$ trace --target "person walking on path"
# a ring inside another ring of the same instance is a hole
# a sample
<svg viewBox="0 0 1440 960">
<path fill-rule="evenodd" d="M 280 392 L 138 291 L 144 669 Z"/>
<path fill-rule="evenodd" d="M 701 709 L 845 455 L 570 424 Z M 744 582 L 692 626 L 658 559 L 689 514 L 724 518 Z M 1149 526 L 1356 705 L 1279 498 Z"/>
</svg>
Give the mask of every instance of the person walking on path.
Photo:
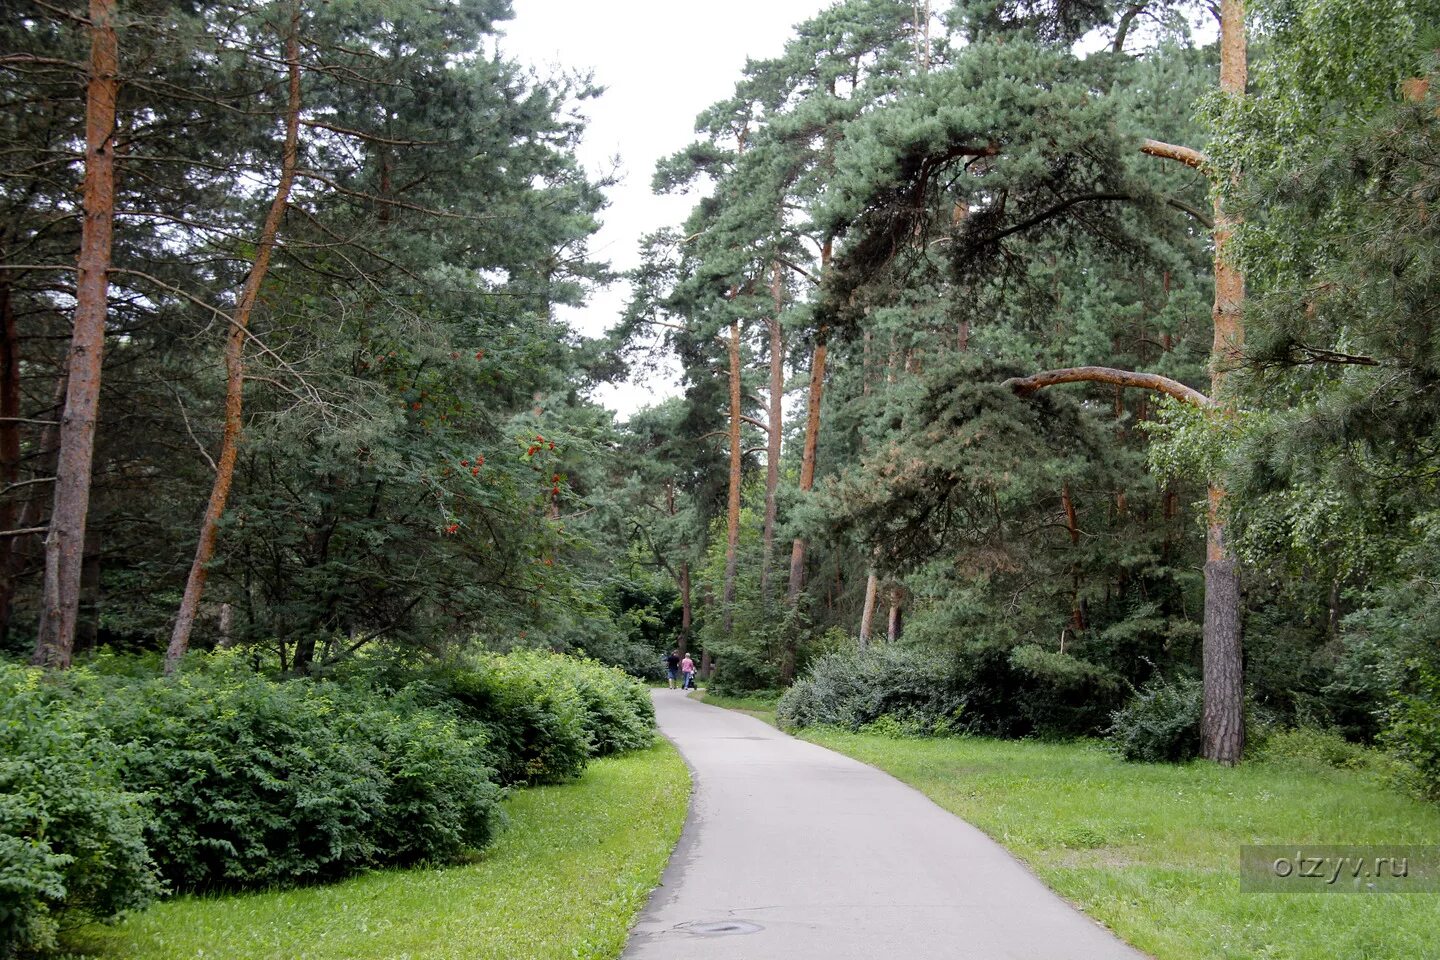
<svg viewBox="0 0 1440 960">
<path fill-rule="evenodd" d="M 678 678 L 681 659 L 678 649 L 674 649 L 665 658 L 667 681 L 670 689 L 674 689 Z"/>
<path fill-rule="evenodd" d="M 694 685 L 695 665 L 688 652 L 680 663 L 680 668 L 683 675 L 683 679 L 682 690 L 693 689 Z"/>
</svg>

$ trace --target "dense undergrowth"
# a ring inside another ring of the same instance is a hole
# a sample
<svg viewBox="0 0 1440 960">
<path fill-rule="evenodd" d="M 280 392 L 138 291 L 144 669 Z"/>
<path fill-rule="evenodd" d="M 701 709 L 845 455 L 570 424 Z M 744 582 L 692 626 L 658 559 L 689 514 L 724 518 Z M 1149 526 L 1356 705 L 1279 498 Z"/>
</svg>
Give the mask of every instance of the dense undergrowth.
<svg viewBox="0 0 1440 960">
<path fill-rule="evenodd" d="M 572 781 L 594 757 L 647 746 L 653 741 L 653 713 L 645 689 L 619 671 L 595 663 L 536 651 L 477 656 L 434 667 L 370 664 L 329 679 L 276 679 L 257 674 L 243 655 L 193 656 L 175 678 L 157 676 L 152 662 L 112 656 L 60 675 L 0 663 L 0 814 L 0 956 L 53 946 L 61 925 L 141 907 L 161 892 L 231 890 L 330 880 L 374 866 L 453 862 L 492 841 L 503 819 L 501 804 L 507 786 Z"/>
</svg>

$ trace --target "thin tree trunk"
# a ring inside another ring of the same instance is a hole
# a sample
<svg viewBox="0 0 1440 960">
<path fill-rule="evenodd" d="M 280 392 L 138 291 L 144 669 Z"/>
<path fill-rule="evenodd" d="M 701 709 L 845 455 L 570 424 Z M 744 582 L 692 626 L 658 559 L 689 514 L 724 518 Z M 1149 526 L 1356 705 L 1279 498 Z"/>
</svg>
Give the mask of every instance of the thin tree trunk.
<svg viewBox="0 0 1440 960">
<path fill-rule="evenodd" d="M 53 507 L 45 548 L 45 570 L 40 623 L 32 663 L 64 670 L 71 664 L 79 604 L 85 533 L 90 500 L 94 443 L 97 424 L 108 299 L 108 272 L 111 262 L 115 200 L 114 139 L 119 78 L 118 43 L 115 25 L 116 0 L 89 0 L 91 46 L 86 101 L 86 155 L 82 205 L 84 216 L 77 267 L 76 299 L 72 337 L 69 350 L 67 394 L 63 413 Z"/>
<path fill-rule="evenodd" d="M 798 490 L 803 494 L 813 490 L 824 381 L 827 347 L 821 330 L 821 337 L 814 349 L 807 404 L 807 419 Z M 804 537 L 796 537 L 792 544 L 787 595 L 787 602 L 793 606 L 797 602 L 804 583 L 805 560 L 808 544 Z"/>
<path fill-rule="evenodd" d="M 822 327 L 817 333 L 812 360 L 807 406 L 807 415 L 799 487 L 802 494 L 810 492 L 813 488 L 820 419 L 820 411 L 823 394 L 828 332 Z M 794 607 L 803 587 L 805 558 L 808 545 L 804 537 L 796 537 L 792 544 L 787 595 L 787 603 Z M 833 251 L 833 241 L 827 239 L 822 246 L 820 270 L 822 277 L 828 269 Z"/>
<path fill-rule="evenodd" d="M 21 448 L 20 424 L 21 406 L 18 329 L 13 306 L 11 285 L 0 277 L 0 419 L 0 473 L 0 483 L 9 488 L 18 482 L 20 474 Z M 19 537 L 5 537 L 0 545 L 0 641 L 8 635 L 14 592 L 14 579 L 18 570 Z M 0 506 L 0 530 L 16 529 L 20 511 L 18 502 L 8 492 Z"/>
<path fill-rule="evenodd" d="M 1071 578 L 1071 591 L 1072 611 L 1070 629 L 1077 635 L 1085 630 L 1085 616 L 1079 599 L 1080 573 L 1078 559 L 1072 554 L 1078 550 L 1080 539 L 1077 514 L 1069 484 L 1067 482 L 1062 485 L 1062 503 L 1065 515 L 1068 534 L 1072 545 Z"/>
<path fill-rule="evenodd" d="M 683 657 L 686 653 L 691 632 L 693 613 L 691 593 L 691 578 L 688 560 L 682 560 L 680 571 L 680 585 L 682 609 L 682 621 L 680 634 L 678 642 L 678 652 Z"/>
<path fill-rule="evenodd" d="M 300 8 L 298 2 L 292 5 L 289 29 L 285 40 L 288 86 L 285 139 L 279 182 L 256 249 L 254 262 L 232 317 L 224 355 L 227 380 L 224 426 L 220 454 L 216 462 L 216 474 L 200 532 L 199 541 L 166 656 L 165 671 L 172 674 L 186 652 L 208 574 L 208 566 L 214 554 L 219 527 L 232 485 L 242 422 L 244 379 L 244 345 L 249 322 L 268 268 L 295 175 L 298 159 L 298 131 L 301 103 L 300 30 Z"/>
<path fill-rule="evenodd" d="M 903 610 L 904 588 L 897 584 L 891 591 L 891 599 L 889 611 L 887 637 L 888 641 L 893 644 L 901 639 L 903 632 Z"/>
<path fill-rule="evenodd" d="M 728 347 L 730 376 L 729 393 L 730 410 L 729 441 L 730 450 L 727 519 L 727 541 L 725 574 L 722 599 L 723 611 L 723 631 L 728 639 L 733 630 L 740 520 L 742 468 L 741 425 L 742 408 L 740 340 L 739 318 L 731 321 Z"/>
<path fill-rule="evenodd" d="M 867 580 L 866 590 L 859 631 L 859 649 L 863 651 L 868 648 L 873 626 L 873 620 L 877 604 L 878 586 L 879 581 L 878 574 L 872 569 L 869 573 Z"/>
<path fill-rule="evenodd" d="M 768 440 L 762 560 L 760 586 L 762 605 L 768 609 L 770 599 L 770 584 L 772 572 L 775 530 L 778 514 L 778 493 L 783 425 L 784 349 L 781 315 L 784 297 L 782 265 L 778 261 L 774 264 L 771 288 L 773 303 L 773 314 L 769 320 L 770 347 Z"/>
</svg>

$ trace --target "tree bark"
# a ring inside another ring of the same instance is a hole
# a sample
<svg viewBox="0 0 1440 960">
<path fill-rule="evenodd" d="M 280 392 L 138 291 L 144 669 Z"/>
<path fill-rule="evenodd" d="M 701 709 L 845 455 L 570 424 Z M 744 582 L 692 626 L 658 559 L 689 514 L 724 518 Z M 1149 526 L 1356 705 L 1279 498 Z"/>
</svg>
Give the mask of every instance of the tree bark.
<svg viewBox="0 0 1440 960">
<path fill-rule="evenodd" d="M 769 321 L 770 344 L 768 441 L 762 559 L 760 586 L 762 605 L 769 607 L 775 531 L 778 514 L 778 493 L 783 425 L 784 363 L 784 346 L 781 319 L 784 297 L 782 265 L 777 261 L 773 266 L 772 284 L 773 314 Z"/>
<path fill-rule="evenodd" d="M 1206 595 L 1203 633 L 1204 699 L 1201 728 L 1202 756 L 1227 766 L 1239 763 L 1245 746 L 1243 672 L 1242 605 L 1238 565 L 1227 544 L 1223 520 L 1224 489 L 1211 485 L 1209 492 L 1209 510 L 1207 530 Z M 1214 203 L 1215 278 L 1211 394 L 1219 399 L 1225 374 L 1237 364 L 1243 344 L 1244 275 L 1229 259 L 1227 249 L 1236 221 L 1224 211 L 1220 190 L 1216 189 Z M 1246 91 L 1247 61 L 1244 9 L 1241 0 L 1221 0 L 1220 89 L 1227 96 L 1242 97 Z"/>
<path fill-rule="evenodd" d="M 12 300 L 10 283 L 0 277 L 0 483 L 9 488 L 19 481 L 21 454 L 20 418 L 22 414 L 21 407 L 18 328 Z M 8 635 L 14 592 L 14 579 L 18 570 L 19 537 L 6 537 L 0 545 L 0 641 Z M 7 492 L 0 506 L 0 530 L 16 529 L 20 511 L 17 500 Z"/>
<path fill-rule="evenodd" d="M 729 392 L 730 411 L 729 440 L 730 453 L 727 516 L 727 541 L 725 575 L 722 600 L 723 612 L 723 632 L 728 638 L 733 632 L 741 501 L 742 465 L 741 429 L 742 417 L 741 404 L 742 398 L 739 318 L 731 320 L 728 348 L 730 377 Z"/>
<path fill-rule="evenodd" d="M 1211 400 L 1200 392 L 1178 381 L 1160 375 L 1096 366 L 1080 366 L 1039 372 L 1028 376 L 1008 379 L 1001 385 L 1021 394 L 1027 394 L 1054 385 L 1078 382 L 1096 382 L 1150 390 L 1168 395 L 1187 403 L 1202 407 L 1211 406 Z"/>
<path fill-rule="evenodd" d="M 119 77 L 116 0 L 89 0 L 91 47 L 86 99 L 86 145 L 81 243 L 77 264 L 76 300 L 68 363 L 68 383 L 61 428 L 53 508 L 45 548 L 45 569 L 40 623 L 32 663 L 54 669 L 68 668 L 73 656 L 99 400 L 108 302 L 108 271 L 111 265 L 115 200 L 114 140 Z"/>
<path fill-rule="evenodd" d="M 682 621 L 678 644 L 678 652 L 682 657 L 686 653 L 691 632 L 693 615 L 692 608 L 690 570 L 688 560 L 682 560 L 680 571 L 680 584 L 682 611 Z"/>
<path fill-rule="evenodd" d="M 878 586 L 879 579 L 877 574 L 872 568 L 867 578 L 866 590 L 859 631 L 858 648 L 863 651 L 867 650 L 872 632 L 874 615 L 877 604 Z"/>
<path fill-rule="evenodd" d="M 300 5 L 292 4 L 289 28 L 285 41 L 288 84 L 285 137 L 279 182 L 259 239 L 252 267 L 233 314 L 225 347 L 226 387 L 225 416 L 220 453 L 216 463 L 216 474 L 202 524 L 197 548 L 165 658 L 165 673 L 173 673 L 187 649 L 218 538 L 219 528 L 233 480 L 242 423 L 244 379 L 244 347 L 249 322 L 269 266 L 281 222 L 287 209 L 298 160 L 298 130 L 301 105 L 300 28 Z"/>
<path fill-rule="evenodd" d="M 1177 161 L 1196 169 L 1201 169 L 1208 161 L 1206 155 L 1201 151 L 1185 146 L 1171 144 L 1146 138 L 1142 140 L 1141 152 L 1153 156 Z"/>
<path fill-rule="evenodd" d="M 813 489 L 821 405 L 823 394 L 828 332 L 822 327 L 817 333 L 812 362 L 807 407 L 806 431 L 804 440 L 799 488 L 802 494 Z M 786 603 L 794 607 L 803 586 L 805 559 L 808 545 L 804 537 L 796 537 L 792 545 Z M 823 277 L 829 266 L 833 253 L 833 241 L 828 239 L 822 244 L 820 270 Z"/>
<path fill-rule="evenodd" d="M 823 398 L 824 381 L 827 347 L 821 330 L 821 338 L 814 347 L 807 405 L 807 418 L 799 484 L 800 493 L 808 493 L 813 489 L 820 422 L 820 409 Z M 787 602 L 793 606 L 797 602 L 804 583 L 805 560 L 808 544 L 804 537 L 796 537 L 792 544 L 787 595 Z"/>
<path fill-rule="evenodd" d="M 903 633 L 903 610 L 904 588 L 897 585 L 891 590 L 891 600 L 889 610 L 887 636 L 888 641 L 893 644 L 898 642 L 901 638 Z"/>
</svg>

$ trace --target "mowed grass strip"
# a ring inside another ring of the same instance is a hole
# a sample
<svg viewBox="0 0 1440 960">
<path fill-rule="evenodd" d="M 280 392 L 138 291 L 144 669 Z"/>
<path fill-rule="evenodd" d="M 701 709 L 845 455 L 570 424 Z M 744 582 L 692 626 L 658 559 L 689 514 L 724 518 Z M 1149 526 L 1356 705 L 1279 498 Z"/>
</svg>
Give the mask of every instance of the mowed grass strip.
<svg viewBox="0 0 1440 960">
<path fill-rule="evenodd" d="M 760 696 L 752 697 L 736 697 L 713 694 L 707 689 L 703 689 L 696 693 L 690 694 L 690 696 L 710 705 L 733 710 L 752 716 L 775 727 L 777 698 Z"/>
<path fill-rule="evenodd" d="M 1415 801 L 1373 775 L 1311 766 L 1251 763 L 1229 770 L 1205 762 L 1177 765 L 1124 763 L 1095 743 L 1045 743 L 968 738 L 905 740 L 833 730 L 806 730 L 803 737 L 887 771 L 975 825 L 1018 855 L 1050 886 L 1157 960 L 1394 960 L 1440 957 L 1440 894 L 1242 894 L 1238 879 L 1238 848 L 1244 844 L 1440 844 L 1440 808 Z"/>
<path fill-rule="evenodd" d="M 506 803 L 509 822 L 501 837 L 472 864 L 446 868 L 378 871 L 336 884 L 245 895 L 182 898 L 162 903 L 112 928 L 88 928 L 75 945 L 88 957 L 146 960 L 283 960 L 435 960 L 612 959 L 622 951 L 630 923 L 661 875 L 685 818 L 691 781 L 685 766 L 667 741 L 645 750 L 592 762 L 577 783 L 519 790 Z"/>
</svg>

